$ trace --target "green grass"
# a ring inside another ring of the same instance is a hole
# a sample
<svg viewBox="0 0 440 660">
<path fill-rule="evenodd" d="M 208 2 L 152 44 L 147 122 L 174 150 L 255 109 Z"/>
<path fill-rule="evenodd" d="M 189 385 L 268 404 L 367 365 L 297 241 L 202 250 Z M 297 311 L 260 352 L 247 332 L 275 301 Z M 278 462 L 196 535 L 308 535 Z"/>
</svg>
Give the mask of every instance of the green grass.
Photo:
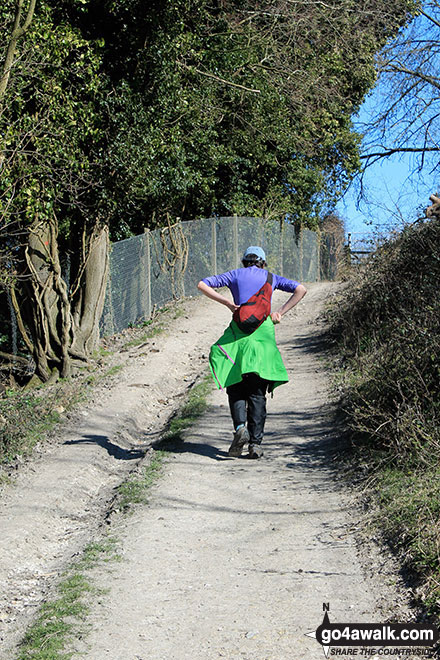
<svg viewBox="0 0 440 660">
<path fill-rule="evenodd" d="M 93 387 L 107 377 L 119 372 L 124 366 L 117 365 L 105 371 L 94 366 L 85 366 L 80 377 L 73 379 L 59 379 L 56 384 L 41 384 L 37 387 L 27 390 L 7 390 L 5 394 L 0 400 L 0 466 L 10 464 L 19 456 L 29 456 L 37 443 L 45 439 L 63 419 L 63 414 L 76 408 L 87 400 Z"/>
<path fill-rule="evenodd" d="M 91 569 L 99 563 L 121 560 L 117 550 L 118 542 L 115 538 L 105 537 L 91 543 L 85 548 L 80 557 L 66 572 L 64 578 L 58 586 L 57 595 L 42 606 L 35 621 L 28 630 L 21 644 L 15 660 L 67 660 L 75 654 L 71 650 L 73 641 L 87 635 L 87 617 L 94 602 L 101 593 L 95 588 L 89 574 Z M 163 450 L 154 450 L 151 461 L 141 472 L 127 479 L 118 489 L 118 496 L 115 506 L 125 514 L 135 505 L 147 503 L 150 489 L 160 475 L 168 452 Z M 206 376 L 203 381 L 192 388 L 185 403 L 171 422 L 163 440 L 168 442 L 182 439 L 182 431 L 194 423 L 207 408 L 206 398 L 213 385 L 210 376 Z"/>
<path fill-rule="evenodd" d="M 104 378 L 107 377 L 113 376 L 117 374 L 123 370 L 124 366 L 125 365 L 114 365 L 107 370 L 104 375 Z"/>
<path fill-rule="evenodd" d="M 182 307 L 175 307 L 173 310 L 173 319 L 181 318 L 184 315 L 185 311 Z"/>
<path fill-rule="evenodd" d="M 102 562 L 117 561 L 122 559 L 118 553 L 118 541 L 112 537 L 104 537 L 88 544 L 77 561 L 66 571 L 65 576 L 58 586 L 56 596 L 41 607 L 37 618 L 28 630 L 21 644 L 15 660 L 66 660 L 75 654 L 71 649 L 73 640 L 83 638 L 87 633 L 86 620 L 94 601 L 103 593 L 95 588 L 92 580 L 88 574 L 93 567 Z M 143 469 L 142 474 L 128 479 L 119 487 L 117 507 L 125 513 L 135 504 L 146 503 L 149 490 L 160 474 L 166 451 L 155 452 L 149 464 Z"/>
<path fill-rule="evenodd" d="M 202 381 L 193 387 L 189 394 L 186 402 L 174 417 L 170 421 L 168 428 L 163 437 L 160 444 L 161 446 L 170 443 L 183 440 L 183 431 L 193 425 L 198 418 L 204 413 L 207 408 L 207 396 L 212 391 L 213 383 L 211 376 L 207 374 Z"/>
<path fill-rule="evenodd" d="M 10 464 L 19 456 L 29 456 L 36 444 L 45 438 L 62 420 L 62 414 L 72 410 L 82 403 L 86 401 L 93 387 L 106 378 L 117 375 L 125 366 L 115 365 L 106 370 L 94 368 L 93 372 L 89 373 L 90 368 L 86 368 L 82 377 L 74 380 L 60 380 L 54 385 L 42 385 L 32 390 L 8 390 L 0 401 L 0 466 Z"/>
<path fill-rule="evenodd" d="M 89 575 L 91 569 L 99 563 L 117 561 L 121 559 L 118 553 L 118 540 L 112 537 L 104 537 L 87 545 L 78 560 L 66 571 L 65 576 L 58 586 L 56 597 L 42 605 L 35 621 L 28 630 L 21 643 L 17 654 L 14 660 L 66 660 L 75 654 L 70 650 L 75 639 L 80 639 L 87 634 L 87 617 L 95 600 L 103 593 L 94 587 L 93 582 Z M 128 479 L 119 487 L 117 507 L 125 513 L 135 504 L 146 503 L 149 490 L 160 474 L 166 452 L 155 451 L 151 461 L 143 470 L 142 474 Z"/>
<path fill-rule="evenodd" d="M 184 307 L 179 306 L 178 301 L 174 305 L 161 307 L 157 312 L 158 316 L 157 323 L 155 318 L 144 321 L 137 324 L 130 324 L 129 328 L 136 330 L 144 328 L 150 328 L 145 332 L 136 336 L 124 343 L 123 348 L 126 349 L 133 348 L 142 344 L 150 339 L 163 333 L 167 326 L 168 321 L 177 319 L 183 316 L 185 312 Z"/>
<path fill-rule="evenodd" d="M 0 487 L 10 485 L 12 482 L 12 480 L 10 476 L 9 475 L 0 473 Z"/>
<path fill-rule="evenodd" d="M 91 606 L 89 601 L 100 592 L 93 585 L 85 571 L 102 560 L 109 561 L 118 559 L 115 539 L 109 537 L 101 541 L 89 544 L 84 550 L 79 560 L 74 563 L 58 586 L 56 597 L 42 605 L 37 618 L 28 630 L 20 645 L 16 660 L 65 660 L 72 657 L 73 653 L 67 650 L 73 639 L 80 637 L 85 634 L 85 622 Z"/>
<path fill-rule="evenodd" d="M 118 542 L 116 538 L 108 536 L 103 538 L 99 541 L 90 542 L 84 549 L 81 557 L 76 564 L 77 569 L 82 570 L 86 570 L 92 567 L 98 560 L 107 562 L 120 560 L 120 556 L 118 553 Z"/>
<path fill-rule="evenodd" d="M 164 451 L 154 451 L 153 457 L 148 465 L 143 468 L 141 474 L 129 478 L 118 487 L 118 505 L 121 510 L 126 511 L 136 504 L 146 504 L 148 501 L 148 494 L 149 490 L 160 474 L 164 459 L 167 453 Z"/>
<path fill-rule="evenodd" d="M 440 516 L 440 466 L 435 466 L 428 469 L 419 468 L 415 470 L 391 465 L 385 465 L 376 472 L 375 479 L 379 487 L 374 498 L 378 506 L 374 511 L 373 518 L 375 525 L 384 535 L 394 549 L 402 555 L 406 567 L 417 575 L 418 598 L 423 600 L 427 613 L 431 616 L 438 614 L 438 606 L 440 602 L 440 585 L 438 579 L 440 572 L 439 524 Z"/>
<path fill-rule="evenodd" d="M 0 434 L 0 463 L 9 463 L 18 455 L 28 455 L 39 440 L 54 428 L 61 418 L 55 407 L 63 408 L 75 404 L 75 395 L 68 399 L 58 395 L 62 387 L 58 387 L 57 392 L 41 389 L 25 392 L 8 391 L 5 396 L 0 402 L 0 417 L 1 421 Z"/>
<path fill-rule="evenodd" d="M 153 328 L 139 336 L 137 336 L 125 343 L 124 342 L 123 348 L 126 349 L 132 348 L 137 346 L 160 334 L 164 331 L 164 325 L 160 325 Z"/>
<path fill-rule="evenodd" d="M 207 407 L 207 396 L 212 389 L 214 383 L 208 373 L 201 382 L 191 388 L 186 401 L 169 423 L 168 427 L 161 439 L 156 445 L 152 459 L 148 465 L 144 468 L 142 473 L 134 475 L 128 479 L 118 487 L 118 505 L 124 512 L 136 504 L 145 504 L 148 500 L 148 491 L 160 474 L 165 458 L 172 449 L 173 442 L 179 442 L 183 440 L 183 431 L 193 425 L 198 418 L 204 413 Z"/>
<path fill-rule="evenodd" d="M 164 459 L 168 453 L 167 449 L 172 451 L 172 443 L 183 441 L 183 431 L 193 425 L 198 418 L 204 413 L 207 407 L 207 396 L 212 389 L 213 383 L 210 375 L 206 375 L 203 380 L 192 388 L 185 403 L 171 420 L 165 433 L 157 444 L 151 461 L 144 469 L 143 474 L 133 476 L 120 485 L 118 489 L 119 500 L 118 505 L 123 510 L 127 510 L 134 504 L 141 504 L 148 502 L 148 493 L 151 486 L 160 474 Z"/>
<path fill-rule="evenodd" d="M 138 323 L 130 323 L 128 324 L 128 328 L 134 328 L 134 329 L 138 328 L 142 328 L 150 326 L 153 322 L 153 319 L 147 319 L 149 320 L 145 320 Z"/>
<path fill-rule="evenodd" d="M 114 352 L 101 346 L 97 348 L 97 350 L 93 352 L 92 357 L 94 359 L 98 359 L 101 357 L 103 358 L 111 356 L 115 353 Z"/>
<path fill-rule="evenodd" d="M 62 412 L 71 411 L 87 399 L 90 393 L 103 379 L 117 375 L 123 369 L 123 365 L 116 365 L 105 369 L 105 359 L 114 353 L 101 347 L 93 355 L 94 360 L 99 359 L 99 365 L 90 364 L 78 369 L 79 377 L 67 380 L 59 379 L 56 384 L 49 385 L 40 383 L 31 389 L 25 390 L 9 390 L 0 400 L 0 467 L 13 463 L 19 456 L 29 456 L 36 444 L 44 439 L 62 419 Z M 150 319 L 139 324 L 138 329 L 147 328 L 146 332 L 134 337 L 122 347 L 126 349 L 137 346 L 162 333 L 165 329 L 169 319 L 177 319 L 185 313 L 185 308 L 176 303 L 159 309 L 154 319 Z M 60 413 L 57 409 L 63 409 Z"/>
</svg>

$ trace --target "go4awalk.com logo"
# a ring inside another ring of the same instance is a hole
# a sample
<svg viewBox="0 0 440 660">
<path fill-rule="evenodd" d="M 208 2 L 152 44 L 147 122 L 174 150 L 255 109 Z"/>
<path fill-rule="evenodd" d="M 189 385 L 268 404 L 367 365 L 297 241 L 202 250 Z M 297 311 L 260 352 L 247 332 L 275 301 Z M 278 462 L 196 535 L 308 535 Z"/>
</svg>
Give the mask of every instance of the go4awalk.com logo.
<svg viewBox="0 0 440 660">
<path fill-rule="evenodd" d="M 328 614 L 330 607 L 328 603 L 323 603 L 324 616 L 322 624 L 314 631 L 305 634 L 310 637 L 314 637 L 322 646 L 325 656 L 357 657 L 382 658 L 390 657 L 399 658 L 410 658 L 435 657 L 435 647 L 439 639 L 439 631 L 435 626 L 424 623 L 378 623 L 331 623 Z"/>
</svg>

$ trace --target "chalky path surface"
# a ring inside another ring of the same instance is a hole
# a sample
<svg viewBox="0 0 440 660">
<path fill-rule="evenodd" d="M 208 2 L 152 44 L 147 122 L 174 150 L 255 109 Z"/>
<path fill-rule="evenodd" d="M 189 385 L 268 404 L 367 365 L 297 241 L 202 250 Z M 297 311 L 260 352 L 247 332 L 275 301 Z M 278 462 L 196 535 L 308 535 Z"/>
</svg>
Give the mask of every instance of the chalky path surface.
<svg viewBox="0 0 440 660">
<path fill-rule="evenodd" d="M 94 396 L 57 430 L 57 437 L 42 447 L 18 472 L 9 484 L 0 482 L 0 660 L 10 660 L 14 655 L 14 648 L 44 600 L 49 598 L 63 571 L 94 536 L 101 525 L 119 485 L 137 465 L 150 443 L 160 437 L 170 416 L 180 405 L 188 389 L 206 368 L 206 347 L 217 338 L 230 314 L 226 307 L 218 309 L 210 305 L 208 300 L 199 297 L 174 304 L 170 312 L 161 317 L 168 322 L 164 331 L 135 346 L 124 346 L 131 334 L 120 336 L 121 348 L 108 358 L 118 370 L 117 376 L 94 389 Z"/>
<path fill-rule="evenodd" d="M 115 519 L 112 531 L 122 540 L 122 561 L 116 565 L 94 569 L 98 585 L 109 589 L 92 616 L 92 631 L 85 643 L 76 647 L 89 660 L 213 660 L 219 658 L 250 660 L 324 659 L 321 645 L 305 634 L 316 629 L 323 619 L 323 603 L 330 603 L 330 620 L 335 622 L 382 621 L 377 599 L 381 596 L 380 578 L 368 577 L 361 565 L 353 531 L 357 516 L 351 497 L 340 489 L 333 455 L 338 446 L 337 431 L 333 425 L 327 377 L 319 361 L 321 324 L 316 318 L 335 285 L 323 283 L 312 287 L 303 302 L 277 328 L 277 340 L 292 380 L 269 399 L 264 458 L 259 461 L 229 458 L 226 453 L 231 440 L 231 427 L 225 392 L 213 391 L 208 412 L 186 435 L 186 441 L 166 462 L 163 476 L 154 486 L 147 506 L 137 508 L 132 517 Z"/>
</svg>

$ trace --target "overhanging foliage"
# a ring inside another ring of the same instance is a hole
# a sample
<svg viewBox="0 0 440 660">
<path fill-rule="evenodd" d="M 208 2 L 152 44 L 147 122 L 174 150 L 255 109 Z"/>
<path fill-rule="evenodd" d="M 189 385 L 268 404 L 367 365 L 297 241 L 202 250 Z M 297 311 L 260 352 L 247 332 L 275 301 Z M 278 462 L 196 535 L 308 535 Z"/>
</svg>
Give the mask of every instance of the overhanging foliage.
<svg viewBox="0 0 440 660">
<path fill-rule="evenodd" d="M 100 264 L 93 270 L 89 250 L 92 240 L 107 225 L 114 240 L 163 224 L 166 217 L 186 219 L 231 214 L 281 218 L 286 215 L 299 226 L 317 227 L 320 213 L 332 206 L 359 165 L 358 149 L 359 137 L 352 130 L 351 115 L 374 81 L 374 54 L 407 19 L 414 6 L 410 0 L 387 3 L 347 0 L 268 0 L 250 3 L 244 0 L 183 0 L 146 3 L 140 0 L 41 0 L 26 30 L 15 40 L 13 27 L 18 8 L 24 14 L 29 0 L 5 0 L 0 11 L 0 25 L 7 82 L 0 103 L 0 233 L 3 283 L 14 288 L 31 326 L 38 327 L 35 276 L 29 261 L 30 236 L 49 234 L 56 243 L 39 255 L 51 273 L 60 263 L 64 280 L 49 307 L 59 310 L 48 323 L 55 330 L 64 324 L 60 315 L 72 315 L 62 337 L 53 331 L 55 346 L 42 346 L 40 353 L 55 355 L 55 366 L 77 341 L 73 328 L 81 326 L 83 312 L 98 303 L 83 294 L 91 290 L 86 273 L 106 271 Z M 8 65 L 7 53 L 13 42 L 13 65 Z"/>
</svg>

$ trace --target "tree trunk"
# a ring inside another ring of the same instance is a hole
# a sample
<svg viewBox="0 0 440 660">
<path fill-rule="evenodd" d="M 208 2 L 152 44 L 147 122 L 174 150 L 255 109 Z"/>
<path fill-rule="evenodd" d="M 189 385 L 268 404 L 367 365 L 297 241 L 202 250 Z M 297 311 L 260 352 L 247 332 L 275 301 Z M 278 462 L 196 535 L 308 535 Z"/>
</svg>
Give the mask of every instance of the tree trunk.
<svg viewBox="0 0 440 660">
<path fill-rule="evenodd" d="M 29 28 L 33 19 L 36 4 L 36 0 L 30 0 L 26 17 L 22 23 L 22 19 L 24 0 L 16 0 L 13 27 L 7 45 L 5 58 L 0 71 L 0 115 L 3 110 L 5 96 L 12 68 L 14 63 L 14 59 L 18 41 L 25 34 Z M 4 150 L 5 146 L 3 140 L 0 140 L 0 171 L 3 165 L 5 157 Z"/>
<path fill-rule="evenodd" d="M 85 262 L 80 266 L 81 272 L 73 292 L 71 303 L 71 309 L 73 322 L 72 333 L 72 343 L 70 349 L 70 356 L 86 359 L 98 348 L 99 336 L 99 322 L 103 311 L 109 264 L 109 240 L 107 226 L 96 226 L 90 239 L 83 237 L 83 254 L 86 253 Z"/>
<path fill-rule="evenodd" d="M 24 0 L 16 0 L 13 28 L 9 39 L 6 51 L 5 59 L 3 63 L 0 79 L 0 112 L 3 105 L 3 101 L 13 63 L 18 40 L 26 33 L 30 26 L 34 15 L 36 0 L 30 0 L 26 17 L 22 24 L 22 17 Z"/>
<path fill-rule="evenodd" d="M 43 382 L 48 381 L 56 370 L 63 377 L 69 377 L 73 363 L 87 362 L 98 345 L 99 335 L 99 322 L 103 309 L 109 261 L 109 246 L 107 227 L 96 225 L 90 236 L 83 235 L 78 271 L 70 291 L 62 276 L 58 246 L 58 227 L 55 217 L 51 222 L 35 223 L 30 231 L 22 263 L 21 281 L 22 285 L 18 294 L 13 297 L 19 327 L 22 333 L 28 328 L 27 345 L 31 348 L 36 365 L 36 373 Z"/>
</svg>

